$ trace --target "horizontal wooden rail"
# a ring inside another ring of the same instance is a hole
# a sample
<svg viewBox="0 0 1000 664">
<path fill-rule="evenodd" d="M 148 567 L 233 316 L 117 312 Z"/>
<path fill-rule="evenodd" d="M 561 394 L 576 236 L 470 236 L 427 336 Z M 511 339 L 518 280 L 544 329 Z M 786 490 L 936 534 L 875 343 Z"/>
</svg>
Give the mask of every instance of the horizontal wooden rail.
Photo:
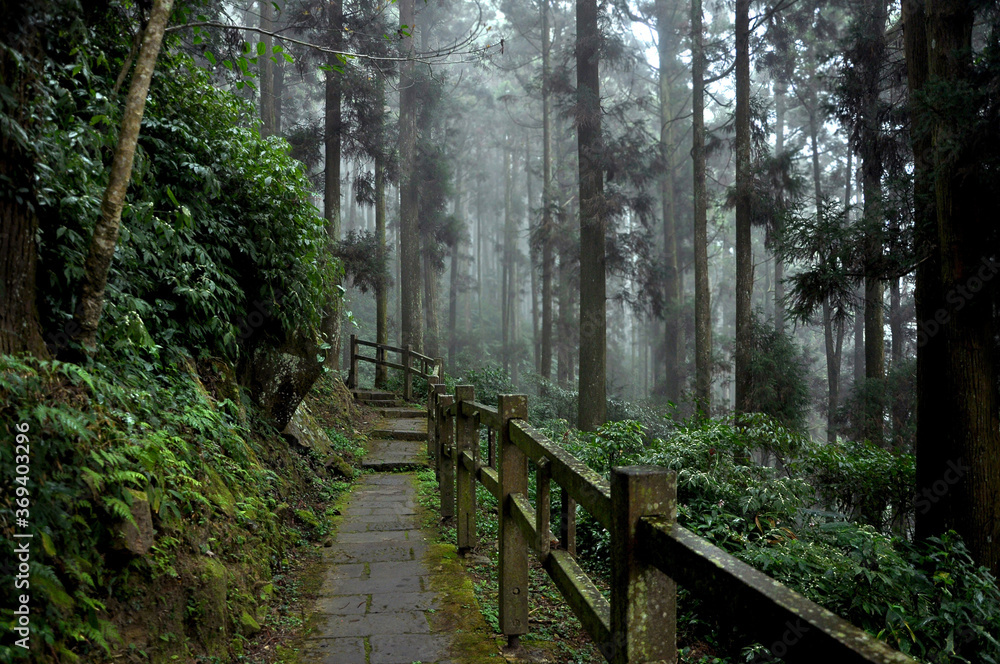
<svg viewBox="0 0 1000 664">
<path fill-rule="evenodd" d="M 527 556 L 533 552 L 607 660 L 613 664 L 676 662 L 676 582 L 720 606 L 731 620 L 769 648 L 771 656 L 792 663 L 911 664 L 915 661 L 676 524 L 676 474 L 659 467 L 613 468 L 610 483 L 527 423 L 527 397 L 501 394 L 496 408 L 476 401 L 472 386 L 458 386 L 452 398 L 432 375 L 428 402 L 429 446 L 442 494 L 442 517 L 456 516 L 459 549 L 464 552 L 476 545 L 475 482 L 482 484 L 500 503 L 499 627 L 512 644 L 528 629 Z M 611 601 L 606 598 L 575 560 L 575 505 L 586 510 L 611 533 Z M 562 489 L 559 540 L 552 536 L 550 519 L 551 481 Z M 527 496 L 529 460 L 537 472 L 535 507 Z M 488 463 L 481 462 L 480 426 L 486 428 L 489 453 Z"/>
<path fill-rule="evenodd" d="M 513 421 L 511 425 L 511 439 L 534 463 L 546 458 L 551 464 L 551 477 L 561 486 L 586 510 L 592 514 L 603 527 L 610 529 L 611 523 L 611 505 L 610 488 L 607 482 L 595 472 L 564 449 L 556 445 L 525 421 Z"/>
<path fill-rule="evenodd" d="M 722 605 L 759 639 L 786 662 L 813 664 L 914 664 L 912 659 L 831 612 L 720 549 L 683 527 L 669 523 L 660 517 L 641 518 L 637 529 L 641 554 L 659 569 L 666 571 L 680 584 L 693 590 L 696 594 Z"/>
<path fill-rule="evenodd" d="M 383 367 L 403 371 L 403 398 L 407 401 L 413 400 L 412 383 L 414 377 L 424 378 L 430 383 L 443 382 L 443 360 L 439 358 L 432 358 L 415 351 L 409 346 L 401 348 L 358 339 L 355 334 L 350 336 L 350 370 L 348 380 L 348 388 L 357 389 L 358 371 L 358 363 L 362 361 L 376 364 L 376 389 L 384 388 L 384 384 L 379 384 L 380 376 L 378 369 Z M 375 357 L 364 356 L 359 351 L 362 346 L 376 349 Z M 389 362 L 385 357 L 387 352 L 399 353 L 401 362 Z M 418 362 L 418 367 L 413 366 L 414 359 Z"/>
</svg>

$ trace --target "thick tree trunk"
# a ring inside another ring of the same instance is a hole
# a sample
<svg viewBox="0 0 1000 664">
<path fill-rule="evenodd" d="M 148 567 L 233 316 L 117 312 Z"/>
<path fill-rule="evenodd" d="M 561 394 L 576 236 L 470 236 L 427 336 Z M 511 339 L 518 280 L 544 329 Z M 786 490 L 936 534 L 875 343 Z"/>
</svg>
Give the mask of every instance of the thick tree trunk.
<svg viewBox="0 0 1000 664">
<path fill-rule="evenodd" d="M 933 115 L 932 137 L 937 229 L 937 247 L 941 281 L 945 288 L 958 290 L 962 304 L 947 307 L 952 318 L 940 328 L 946 347 L 944 381 L 938 384 L 938 402 L 948 408 L 942 418 L 949 423 L 942 442 L 948 454 L 952 476 L 945 474 L 942 479 L 950 486 L 942 497 L 932 484 L 932 494 L 922 494 L 932 504 L 936 499 L 949 504 L 954 528 L 962 535 L 974 560 L 996 575 L 1000 570 L 1000 395 L 995 374 L 994 301 L 997 266 L 983 259 L 983 239 L 994 233 L 995 217 L 992 202 L 982 197 L 983 185 L 969 124 L 977 120 L 971 110 L 957 113 L 937 113 Z M 972 33 L 975 3 L 965 0 L 958 1 L 928 0 L 926 7 L 929 82 L 939 84 L 951 94 L 962 94 L 972 83 Z"/>
<path fill-rule="evenodd" d="M 926 119 L 915 106 L 913 100 L 923 89 L 928 77 L 928 49 L 925 21 L 924 0 L 903 0 L 902 6 L 904 29 L 904 43 L 910 100 L 910 132 L 914 157 L 914 224 L 915 243 L 924 258 L 917 266 L 914 299 L 918 324 L 916 416 L 916 496 L 933 495 L 933 486 L 948 463 L 951 450 L 942 442 L 948 440 L 949 420 L 941 414 L 940 387 L 947 384 L 947 367 L 945 342 L 942 334 L 929 334 L 925 321 L 931 321 L 945 299 L 942 287 L 937 232 L 937 219 L 933 175 L 933 146 L 931 132 Z M 953 506 L 950 500 L 926 500 L 916 512 L 915 537 L 919 540 L 941 535 L 954 525 Z"/>
<path fill-rule="evenodd" d="M 408 60 L 401 63 L 400 72 L 399 151 L 400 167 L 400 235 L 401 343 L 423 351 L 422 325 L 421 257 L 418 203 L 419 176 L 416 170 L 416 145 L 417 93 L 414 75 L 414 61 Z M 413 34 L 415 19 L 415 0 L 400 0 L 400 23 L 408 27 L 401 41 L 401 57 L 411 57 L 414 51 Z"/>
<path fill-rule="evenodd" d="M 603 179 L 600 163 L 602 149 L 599 62 L 601 41 L 596 0 L 577 0 L 577 115 L 580 195 L 580 297 L 579 398 L 578 429 L 591 432 L 606 421 L 606 263 L 605 248 L 606 214 L 604 210 Z"/>
<path fill-rule="evenodd" d="M 97 329 L 103 310 L 108 273 L 115 250 L 120 227 L 122 210 L 131 174 L 138 137 L 149 87 L 174 0 L 155 0 L 143 38 L 125 105 L 124 115 L 108 184 L 101 203 L 101 215 L 97 221 L 84 265 L 84 271 L 78 307 L 74 317 L 76 340 L 89 352 L 95 352 Z"/>
<path fill-rule="evenodd" d="M 664 244 L 663 255 L 665 274 L 664 286 L 665 352 L 665 395 L 668 401 L 680 402 L 680 373 L 683 360 L 683 347 L 681 331 L 681 299 L 680 276 L 677 242 L 677 224 L 675 198 L 674 170 L 675 166 L 674 152 L 675 146 L 669 72 L 668 63 L 673 62 L 675 45 L 671 43 L 672 37 L 669 21 L 672 9 L 666 0 L 657 0 L 656 5 L 658 36 L 660 112 L 660 152 L 666 171 L 660 182 L 663 213 Z"/>
<path fill-rule="evenodd" d="M 552 182 L 551 126 L 550 63 L 549 0 L 541 0 L 542 24 L 542 57 L 543 145 L 542 236 L 541 333 L 541 358 L 539 374 L 546 380 L 552 379 L 553 296 L 552 291 L 554 254 L 553 249 Z"/>
<path fill-rule="evenodd" d="M 747 412 L 752 409 L 749 370 L 752 349 L 751 326 L 753 279 L 753 261 L 750 210 L 752 191 L 750 164 L 750 137 L 749 0 L 736 0 L 735 34 L 736 38 L 735 74 L 736 78 L 736 108 L 735 115 L 736 145 L 736 315 L 735 338 L 735 371 L 736 411 Z"/>
<path fill-rule="evenodd" d="M 703 44 L 702 11 L 702 0 L 692 0 L 691 8 L 692 42 L 692 103 L 693 109 L 692 132 L 694 245 L 695 293 L 695 349 L 696 371 L 695 396 L 697 408 L 702 415 L 711 416 L 711 363 L 712 339 L 710 290 L 708 268 L 706 168 L 704 112 L 704 82 L 705 60 Z"/>
</svg>

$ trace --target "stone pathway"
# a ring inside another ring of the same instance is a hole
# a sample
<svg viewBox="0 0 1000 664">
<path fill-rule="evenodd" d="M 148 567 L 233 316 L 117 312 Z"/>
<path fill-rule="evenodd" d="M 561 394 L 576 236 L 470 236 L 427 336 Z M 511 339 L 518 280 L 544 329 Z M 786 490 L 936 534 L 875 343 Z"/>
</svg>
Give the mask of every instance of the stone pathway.
<svg viewBox="0 0 1000 664">
<path fill-rule="evenodd" d="M 363 468 L 381 471 L 419 468 L 429 464 L 426 456 L 427 438 L 427 424 L 426 411 L 411 409 L 392 408 L 382 410 L 384 420 L 369 434 L 370 438 L 362 464 Z"/>
<path fill-rule="evenodd" d="M 304 664 L 455 664 L 472 660 L 456 656 L 450 651 L 455 635 L 432 632 L 430 615 L 443 608 L 443 600 L 432 588 L 432 575 L 441 571 L 440 565 L 434 570 L 427 554 L 435 545 L 427 543 L 434 536 L 420 529 L 416 492 L 416 476 L 412 473 L 374 473 L 359 477 L 342 511 L 333 545 L 324 550 L 327 568 L 315 607 L 315 629 L 302 648 L 300 661 Z M 421 456 L 425 454 L 426 442 L 382 440 L 370 447 L 365 464 L 376 468 L 379 461 L 389 464 L 418 454 L 409 449 L 415 446 Z M 426 417 L 419 419 L 395 418 L 385 424 L 391 432 L 393 423 L 401 425 L 400 430 L 416 433 L 423 427 L 426 436 Z"/>
</svg>

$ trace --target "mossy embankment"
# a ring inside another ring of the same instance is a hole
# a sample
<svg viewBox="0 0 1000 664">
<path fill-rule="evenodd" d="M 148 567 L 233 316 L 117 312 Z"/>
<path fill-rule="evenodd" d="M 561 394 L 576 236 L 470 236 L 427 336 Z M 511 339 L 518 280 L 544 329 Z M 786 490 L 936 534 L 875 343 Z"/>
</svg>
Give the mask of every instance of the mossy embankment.
<svg viewBox="0 0 1000 664">
<path fill-rule="evenodd" d="M 301 566 L 308 545 L 323 541 L 330 527 L 328 508 L 349 485 L 352 457 L 359 445 L 355 421 L 361 418 L 340 380 L 323 377 L 282 434 L 269 425 L 236 382 L 231 367 L 219 360 L 132 358 L 110 365 L 97 363 L 81 366 L 0 356 L 0 421 L 7 443 L 0 448 L 0 468 L 27 470 L 24 496 L 11 489 L 0 496 L 3 561 L 13 560 L 14 532 L 32 532 L 27 593 L 31 627 L 27 650 L 6 642 L 0 645 L 0 662 L 86 662 L 266 661 L 264 645 L 298 622 L 288 607 L 302 581 L 289 572 Z M 0 617 L 5 633 L 17 623 L 14 601 L 4 603 Z M 0 585 L 13 589 L 16 568 L 0 570 Z"/>
</svg>

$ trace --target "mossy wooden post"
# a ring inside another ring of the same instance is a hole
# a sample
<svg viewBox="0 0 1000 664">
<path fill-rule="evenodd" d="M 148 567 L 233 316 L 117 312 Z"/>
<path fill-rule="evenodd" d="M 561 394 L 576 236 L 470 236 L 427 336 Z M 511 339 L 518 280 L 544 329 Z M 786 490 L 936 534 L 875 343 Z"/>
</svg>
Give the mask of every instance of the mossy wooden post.
<svg viewBox="0 0 1000 664">
<path fill-rule="evenodd" d="M 445 382 L 444 377 L 443 362 L 443 358 L 434 358 L 434 365 L 432 369 L 433 372 L 437 377 L 440 382 Z"/>
<path fill-rule="evenodd" d="M 349 389 L 354 389 L 357 387 L 358 365 L 358 351 L 357 336 L 353 334 L 350 337 L 350 368 L 348 382 Z"/>
<path fill-rule="evenodd" d="M 561 491 L 561 501 L 560 514 L 559 533 L 560 548 L 564 549 L 572 556 L 576 557 L 576 501 L 571 497 L 564 487 Z"/>
<path fill-rule="evenodd" d="M 551 500 L 550 496 L 551 476 L 551 464 L 548 458 L 542 458 L 537 461 L 536 484 L 536 515 L 537 541 L 535 545 L 540 561 L 544 562 L 550 552 L 552 534 L 550 528 L 550 520 Z"/>
<path fill-rule="evenodd" d="M 406 402 L 411 402 L 413 397 L 412 386 L 411 359 L 412 347 L 408 344 L 403 348 L 402 359 L 402 363 L 404 367 L 404 375 L 403 379 L 404 385 L 404 390 L 403 397 Z"/>
<path fill-rule="evenodd" d="M 459 552 L 463 554 L 474 547 L 477 542 L 476 519 L 476 480 L 474 470 L 470 471 L 463 462 L 463 454 L 468 451 L 473 460 L 473 467 L 478 463 L 479 453 L 478 427 L 475 417 L 466 415 L 461 412 L 462 402 L 471 402 L 475 400 L 474 386 L 464 385 L 455 387 L 455 398 L 458 405 L 455 423 L 455 457 L 457 480 L 457 545 Z"/>
<path fill-rule="evenodd" d="M 523 395 L 499 395 L 498 412 L 500 418 L 499 475 L 500 492 L 499 501 L 501 516 L 499 527 L 499 623 L 502 633 L 507 635 L 509 647 L 517 647 L 519 636 L 527 632 L 528 612 L 528 552 L 526 539 L 512 516 L 510 495 L 517 493 L 527 496 L 528 482 L 527 455 L 511 441 L 509 424 L 512 419 L 527 419 L 527 397 Z"/>
<path fill-rule="evenodd" d="M 441 518 L 449 519 L 455 516 L 455 465 L 456 459 L 454 418 L 443 413 L 443 410 L 454 403 L 454 396 L 446 394 L 440 394 L 437 400 L 437 440 L 439 479 L 439 485 L 441 500 Z M 443 387 L 443 383 L 437 385 Z"/>
<path fill-rule="evenodd" d="M 632 664 L 650 662 L 673 663 L 677 661 L 676 631 L 676 584 L 656 567 L 645 564 L 638 549 L 636 527 L 640 517 L 655 515 L 676 519 L 676 474 L 654 466 L 613 467 L 611 477 L 612 523 L 611 536 L 611 642 L 601 648 L 611 664 Z"/>
<path fill-rule="evenodd" d="M 429 383 L 428 410 L 428 455 L 434 464 L 436 478 L 440 481 L 440 469 L 441 459 L 439 449 L 440 423 L 440 419 L 438 415 L 438 406 L 441 396 L 446 392 L 446 385 L 439 383 Z"/>
</svg>

